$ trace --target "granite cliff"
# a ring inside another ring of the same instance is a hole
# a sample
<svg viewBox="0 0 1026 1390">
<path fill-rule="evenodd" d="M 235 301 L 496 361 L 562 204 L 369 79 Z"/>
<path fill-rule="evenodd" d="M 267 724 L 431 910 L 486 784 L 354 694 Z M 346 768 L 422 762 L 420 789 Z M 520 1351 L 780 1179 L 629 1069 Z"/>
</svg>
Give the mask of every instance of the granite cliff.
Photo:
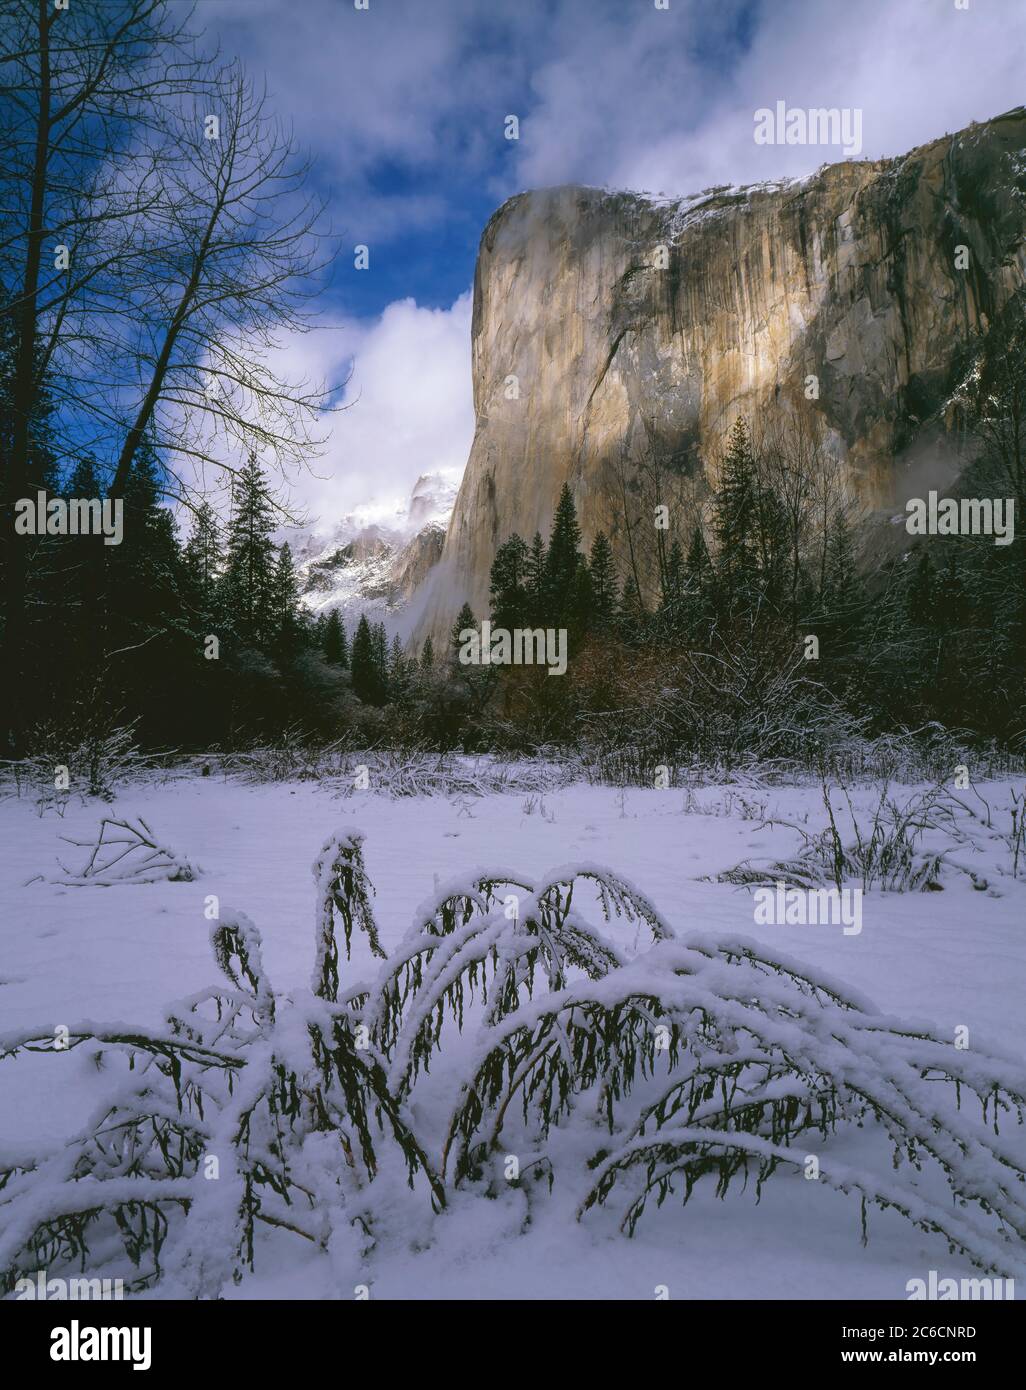
<svg viewBox="0 0 1026 1390">
<path fill-rule="evenodd" d="M 483 231 L 475 276 L 472 343 L 476 435 L 439 559 L 423 588 L 416 640 L 443 637 L 464 597 L 480 615 L 487 611 L 488 577 L 495 549 L 512 532 L 546 534 L 564 479 L 573 490 L 586 543 L 603 528 L 622 552 L 624 499 L 654 459 L 668 477 L 693 483 L 693 498 L 714 481 L 717 451 L 738 412 L 768 418 L 800 407 L 814 376 L 816 396 L 802 408 L 812 411 L 831 457 L 867 510 L 885 515 L 928 480 L 948 483 L 965 460 L 965 443 L 952 402 L 968 347 L 1025 277 L 1026 259 L 1026 109 L 1020 108 L 891 160 L 836 163 L 799 182 L 711 190 L 677 201 L 571 186 L 522 193 L 502 205 Z M 672 526 L 685 539 L 694 518 L 678 507 Z"/>
</svg>

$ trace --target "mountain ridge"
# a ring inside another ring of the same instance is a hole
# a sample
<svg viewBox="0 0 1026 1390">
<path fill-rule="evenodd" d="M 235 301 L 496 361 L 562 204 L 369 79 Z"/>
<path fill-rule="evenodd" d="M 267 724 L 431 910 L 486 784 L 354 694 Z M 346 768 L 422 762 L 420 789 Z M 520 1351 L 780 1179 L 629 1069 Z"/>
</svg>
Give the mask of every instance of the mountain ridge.
<svg viewBox="0 0 1026 1390">
<path fill-rule="evenodd" d="M 321 521 L 305 527 L 282 529 L 276 536 L 277 543 L 288 542 L 293 550 L 301 603 L 314 614 L 338 609 L 350 627 L 364 614 L 405 638 L 411 623 L 404 610 L 441 555 L 446 526 L 455 500 L 457 481 L 445 470 L 419 476 L 405 505 L 357 508 L 330 526 Z"/>
</svg>

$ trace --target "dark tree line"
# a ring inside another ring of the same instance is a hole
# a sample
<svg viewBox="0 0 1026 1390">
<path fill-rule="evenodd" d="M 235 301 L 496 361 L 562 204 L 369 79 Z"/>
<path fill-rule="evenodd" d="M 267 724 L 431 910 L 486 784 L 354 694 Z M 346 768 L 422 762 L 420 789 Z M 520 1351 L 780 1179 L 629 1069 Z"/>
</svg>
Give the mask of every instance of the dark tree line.
<svg viewBox="0 0 1026 1390">
<path fill-rule="evenodd" d="M 581 550 L 581 533 L 570 487 L 564 483 L 557 505 L 548 544 L 536 533 L 530 545 L 515 533 L 498 548 L 490 575 L 491 620 L 495 626 L 510 630 L 528 628 L 566 628 L 573 648 L 587 635 L 612 631 L 618 612 L 620 591 L 608 538 L 600 531 L 586 556 Z"/>
<path fill-rule="evenodd" d="M 230 519 L 222 529 L 208 504 L 196 511 L 189 540 L 182 545 L 174 518 L 162 501 L 165 480 L 159 455 L 147 437 L 137 451 L 123 489 L 123 540 L 107 547 L 99 535 L 32 537 L 34 586 L 25 637 L 27 644 L 23 694 L 34 724 L 68 725 L 70 737 L 86 706 L 107 713 L 108 722 L 132 722 L 145 745 L 198 745 L 262 729 L 286 712 L 290 700 L 301 695 L 300 655 L 314 646 L 309 621 L 299 608 L 295 570 L 288 545 L 273 545 L 274 518 L 261 468 L 253 457 L 237 473 Z M 62 482 L 53 480 L 53 466 L 41 469 L 37 480 L 51 498 L 104 497 L 101 468 L 88 456 Z"/>
<path fill-rule="evenodd" d="M 337 608 L 314 616 L 300 604 L 296 568 L 289 545 L 273 542 L 279 520 L 266 472 L 253 454 L 235 470 L 229 514 L 223 522 L 206 501 L 187 516 L 188 538 L 183 544 L 173 513 L 162 503 L 166 480 L 159 452 L 146 436 L 134 459 L 123 491 L 123 540 L 107 547 L 101 535 L 24 537 L 33 546 L 34 602 L 28 613 L 25 700 L 33 715 L 27 734 L 29 748 L 42 729 L 66 730 L 71 740 L 83 726 L 130 724 L 142 746 L 199 749 L 263 739 L 289 727 L 332 738 L 359 722 L 360 710 L 400 704 L 430 676 L 434 660 L 429 640 L 419 661 L 408 660 L 398 639 L 364 615 L 350 634 Z M 104 498 L 104 470 L 88 455 L 63 478 L 43 440 L 34 455 L 32 484 L 51 498 Z"/>
</svg>

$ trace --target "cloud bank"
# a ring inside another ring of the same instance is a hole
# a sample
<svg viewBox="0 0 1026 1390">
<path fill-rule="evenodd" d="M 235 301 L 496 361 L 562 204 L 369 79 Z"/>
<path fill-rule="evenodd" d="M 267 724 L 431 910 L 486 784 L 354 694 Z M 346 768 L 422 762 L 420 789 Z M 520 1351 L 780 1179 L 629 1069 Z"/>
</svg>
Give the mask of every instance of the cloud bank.
<svg viewBox="0 0 1026 1390">
<path fill-rule="evenodd" d="M 411 299 L 392 302 L 376 320 L 347 322 L 308 333 L 294 351 L 303 357 L 291 363 L 336 380 L 349 374 L 340 409 L 323 421 L 329 437 L 325 452 L 295 489 L 313 515 L 331 519 L 370 501 L 384 505 L 405 503 L 418 476 L 428 472 L 462 470 L 471 446 L 474 419 L 470 387 L 470 293 L 465 293 L 447 310 L 425 309 Z"/>
</svg>

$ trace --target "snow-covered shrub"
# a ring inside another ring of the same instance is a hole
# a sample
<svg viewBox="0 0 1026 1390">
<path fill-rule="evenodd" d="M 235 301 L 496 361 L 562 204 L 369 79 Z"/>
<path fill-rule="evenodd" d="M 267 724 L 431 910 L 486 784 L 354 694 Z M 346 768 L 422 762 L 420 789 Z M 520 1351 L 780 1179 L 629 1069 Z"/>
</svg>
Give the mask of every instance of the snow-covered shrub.
<svg viewBox="0 0 1026 1390">
<path fill-rule="evenodd" d="M 366 768 L 366 788 L 398 799 L 416 796 L 474 797 L 491 794 L 550 791 L 575 779 L 575 770 L 558 762 L 509 762 L 490 755 L 474 756 L 413 750 L 380 749 L 351 754 L 350 770 L 358 766 Z M 351 777 L 342 794 L 349 797 L 356 788 Z"/>
<path fill-rule="evenodd" d="M 257 785 L 272 782 L 318 780 L 342 775 L 349 759 L 347 741 L 342 739 L 327 743 L 318 743 L 299 724 L 285 727 L 274 739 L 223 755 L 224 770 L 247 784 Z"/>
<path fill-rule="evenodd" d="M 977 779 L 1002 778 L 1020 774 L 1023 770 L 1023 755 L 994 742 L 974 738 L 967 732 L 931 723 L 916 729 L 901 729 L 868 737 L 860 733 L 835 732 L 817 755 L 816 766 L 820 772 L 845 785 L 872 783 L 883 780 L 907 785 L 940 782 L 951 778 L 953 769 L 960 765 L 971 766 Z"/>
<path fill-rule="evenodd" d="M 399 947 L 386 956 L 377 935 L 359 833 L 330 838 L 316 861 L 317 907 L 313 989 L 276 995 L 262 968 L 259 932 L 242 913 L 224 913 L 210 934 L 215 957 L 227 981 L 184 1002 L 161 1029 L 72 1027 L 61 1045 L 44 1029 L 0 1039 L 0 1056 L 28 1051 L 93 1053 L 113 1083 L 110 1095 L 80 1134 L 50 1155 L 0 1156 L 0 1267 L 8 1284 L 34 1269 L 88 1258 L 91 1269 L 135 1263 L 137 1285 L 169 1275 L 176 1295 L 213 1296 L 258 1261 L 260 1227 L 271 1227 L 328 1250 L 342 1231 L 358 1227 L 370 1248 L 404 1190 L 427 1211 L 448 1205 L 455 1190 L 494 1197 L 510 1181 L 533 1193 L 533 1177 L 570 1189 L 580 1218 L 612 1203 L 628 1235 L 649 1208 L 677 1190 L 685 1202 L 704 1177 L 721 1193 L 815 1161 L 821 1182 L 859 1197 L 865 1238 L 867 1206 L 891 1207 L 981 1267 L 1015 1278 L 1026 1233 L 1026 1156 L 1022 1139 L 1026 1084 L 1019 1063 L 966 1050 L 922 1025 L 904 1027 L 828 978 L 742 939 L 676 934 L 639 890 L 603 867 L 587 864 L 560 869 L 536 884 L 500 868 L 450 883 L 423 905 Z M 834 1160 L 830 1142 L 839 1130 L 857 1126 L 876 1133 L 875 1157 L 858 1169 Z M 340 964 L 360 934 L 381 962 L 376 978 L 348 982 Z M 586 902 L 595 904 L 607 925 L 600 929 L 583 915 Z"/>
<path fill-rule="evenodd" d="M 69 1027 L 59 1037 L 45 1032 L 0 1039 L 0 1056 L 33 1050 L 69 1054 L 84 1047 L 114 1079 L 112 1091 L 82 1132 L 53 1154 L 0 1160 L 0 1270 L 8 1288 L 25 1268 L 50 1268 L 86 1258 L 94 1268 L 113 1261 L 134 1266 L 134 1287 L 152 1284 L 167 1268 L 181 1292 L 210 1297 L 254 1262 L 257 1224 L 283 1229 L 317 1244 L 327 1243 L 337 1207 L 351 1221 L 357 1192 L 377 1174 L 383 1133 L 393 1139 L 411 1183 L 422 1173 L 438 1204 L 445 1196 L 386 1083 L 382 1059 L 355 1034 L 355 1016 L 336 996 L 332 915 L 322 900 L 318 907 L 319 976 L 314 991 L 276 997 L 263 969 L 259 931 L 243 913 L 224 910 L 210 932 L 213 954 L 228 983 L 200 992 L 168 1015 L 164 1029 Z M 337 866 L 341 891 L 359 893 L 364 881 L 358 836 L 331 841 L 317 863 L 318 887 L 335 893 L 327 875 Z M 348 906 L 349 920 L 368 930 L 372 920 L 355 901 Z M 329 1189 L 325 1188 L 324 1136 L 330 1140 Z"/>
<path fill-rule="evenodd" d="M 199 871 L 189 860 L 158 840 L 146 821 L 139 815 L 135 820 L 105 817 L 101 822 L 99 834 L 94 841 L 75 840 L 65 836 L 61 837 L 68 843 L 91 851 L 82 868 L 76 871 L 61 865 L 62 877 L 52 880 L 65 886 L 108 886 L 162 881 L 192 881 Z"/>
<path fill-rule="evenodd" d="M 578 716 L 579 744 L 599 780 L 616 785 L 653 785 L 654 772 L 661 765 L 671 768 L 674 786 L 681 766 L 692 760 L 729 769 L 754 762 L 797 768 L 817 769 L 831 748 L 863 736 L 864 722 L 849 714 L 809 673 L 809 665 L 798 655 L 783 657 L 779 641 L 755 640 L 722 640 L 715 654 L 684 650 L 672 664 L 640 665 L 639 670 L 622 673 L 603 709 L 586 709 Z"/>
<path fill-rule="evenodd" d="M 1026 786 L 1021 793 L 1011 792 L 1011 804 L 1009 808 L 1010 828 L 1005 837 L 1010 857 L 1013 877 L 1018 878 L 1021 872 L 1026 873 Z"/>
<path fill-rule="evenodd" d="M 354 925 L 366 935 L 374 955 L 385 959 L 386 953 L 381 945 L 370 900 L 375 891 L 364 870 L 361 848 L 363 837 L 360 832 L 345 832 L 328 838 L 314 863 L 313 871 L 317 894 L 317 920 L 316 953 L 312 989 L 322 998 L 336 999 L 339 981 L 336 913 L 341 919 L 347 959 L 350 955 Z"/>
<path fill-rule="evenodd" d="M 90 701 L 83 701 L 65 721 L 37 726 L 28 733 L 28 754 L 16 764 L 10 764 L 20 792 L 23 788 L 34 797 L 41 813 L 48 808 L 61 811 L 69 796 L 94 797 L 111 802 L 116 790 L 138 767 L 142 757 L 134 741 L 135 720 L 122 724 L 104 711 L 95 709 Z M 67 786 L 58 785 L 57 768 L 67 769 Z"/>
<path fill-rule="evenodd" d="M 782 821 L 800 834 L 803 844 L 795 858 L 758 867 L 747 861 L 719 875 L 721 881 L 754 885 L 769 885 L 777 881 L 807 889 L 830 881 L 840 891 L 844 884 L 854 882 L 865 891 L 927 891 L 939 889 L 943 864 L 952 863 L 946 850 L 925 849 L 922 837 L 930 830 L 950 829 L 952 822 L 952 801 L 945 787 L 936 786 L 911 794 L 902 805 L 892 796 L 886 784 L 881 788 L 876 805 L 868 812 L 868 820 L 860 820 L 846 787 L 840 789 L 845 805 L 840 809 L 833 803 L 831 786 L 823 783 L 823 799 L 828 821 L 823 831 L 811 832 L 802 826 Z M 976 880 L 976 872 L 957 863 L 953 864 Z"/>
<path fill-rule="evenodd" d="M 995 867 L 998 874 L 1017 879 L 1026 877 L 1026 787 L 1019 791 L 1009 787 L 1007 805 L 994 807 L 973 782 L 970 787 L 959 792 L 949 792 L 948 798 L 952 811 L 952 833 L 961 841 L 971 843 L 974 849 L 984 848 L 988 840 L 992 847 L 999 843 L 1003 850 Z M 955 817 L 960 813 L 960 823 Z"/>
<path fill-rule="evenodd" d="M 683 814 L 730 818 L 737 816 L 743 821 L 765 821 L 766 816 L 767 800 L 756 795 L 747 795 L 731 787 L 721 794 L 711 799 L 702 799 L 697 796 L 694 787 L 687 786 L 682 807 Z"/>
</svg>

